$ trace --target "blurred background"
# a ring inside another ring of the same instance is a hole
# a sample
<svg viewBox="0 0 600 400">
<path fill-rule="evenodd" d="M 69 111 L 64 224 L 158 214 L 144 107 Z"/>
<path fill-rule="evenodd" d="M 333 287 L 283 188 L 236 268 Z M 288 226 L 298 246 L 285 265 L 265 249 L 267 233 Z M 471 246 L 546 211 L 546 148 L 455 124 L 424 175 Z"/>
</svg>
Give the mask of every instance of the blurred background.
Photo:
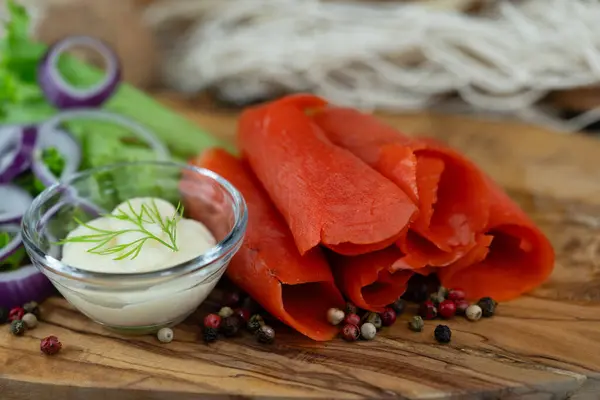
<svg viewBox="0 0 600 400">
<path fill-rule="evenodd" d="M 113 46 L 124 64 L 125 80 L 141 88 L 154 91 L 175 91 L 186 96 L 207 96 L 224 106 L 237 107 L 265 100 L 288 92 L 313 91 L 339 104 L 398 113 L 425 109 L 523 120 L 565 131 L 594 131 L 600 118 L 600 23 L 600 2 L 585 0 L 365 0 L 359 1 L 325 0 L 22 0 L 35 18 L 32 34 L 47 44 L 72 33 L 97 36 Z M 94 54 L 81 54 L 94 63 Z"/>
</svg>

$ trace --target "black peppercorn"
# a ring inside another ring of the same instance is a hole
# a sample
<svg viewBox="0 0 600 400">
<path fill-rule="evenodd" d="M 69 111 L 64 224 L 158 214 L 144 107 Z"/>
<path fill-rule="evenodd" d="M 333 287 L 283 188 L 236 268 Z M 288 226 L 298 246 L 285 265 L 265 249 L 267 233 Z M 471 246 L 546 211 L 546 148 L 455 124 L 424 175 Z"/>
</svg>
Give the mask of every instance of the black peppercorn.
<svg viewBox="0 0 600 400">
<path fill-rule="evenodd" d="M 401 299 L 399 299 L 397 300 L 388 307 L 390 307 L 395 311 L 397 316 L 401 315 L 404 311 L 406 307 L 406 303 Z"/>
<path fill-rule="evenodd" d="M 275 337 L 275 333 L 273 328 L 267 325 L 264 325 L 256 332 L 257 340 L 261 343 L 269 344 L 273 342 Z"/>
<path fill-rule="evenodd" d="M 21 320 L 15 320 L 13 321 L 12 321 L 10 326 L 10 330 L 13 335 L 20 336 L 24 334 L 25 333 L 26 327 L 25 323 Z"/>
<path fill-rule="evenodd" d="M 218 338 L 218 329 L 210 327 L 204 327 L 203 330 L 203 338 L 206 343 L 215 342 Z"/>
<path fill-rule="evenodd" d="M 477 305 L 481 308 L 483 317 L 490 317 L 494 315 L 497 304 L 492 298 L 488 297 L 483 297 L 485 298 L 481 298 L 478 302 Z"/>
<path fill-rule="evenodd" d="M 40 316 L 40 309 L 38 303 L 34 301 L 33 301 L 26 303 L 23 307 L 26 313 L 30 313 L 35 315 L 39 320 Z"/>
<path fill-rule="evenodd" d="M 249 320 L 247 324 L 247 327 L 250 332 L 254 333 L 257 331 L 265 324 L 263 319 L 261 315 L 255 314 Z"/>
<path fill-rule="evenodd" d="M 435 339 L 440 343 L 449 343 L 451 339 L 451 331 L 449 327 L 445 325 L 439 325 L 435 328 L 434 335 Z"/>
<path fill-rule="evenodd" d="M 239 331 L 240 327 L 240 319 L 235 316 L 229 316 L 231 317 L 224 318 L 221 323 L 220 329 L 224 336 L 228 337 L 232 337 L 237 335 Z"/>
<path fill-rule="evenodd" d="M 9 310 L 3 307 L 0 307 L 0 324 L 4 324 L 8 322 L 9 314 Z"/>
<path fill-rule="evenodd" d="M 357 308 L 353 303 L 349 302 L 347 302 L 344 311 L 345 315 L 353 314 L 357 314 L 358 313 L 358 309 Z"/>
</svg>

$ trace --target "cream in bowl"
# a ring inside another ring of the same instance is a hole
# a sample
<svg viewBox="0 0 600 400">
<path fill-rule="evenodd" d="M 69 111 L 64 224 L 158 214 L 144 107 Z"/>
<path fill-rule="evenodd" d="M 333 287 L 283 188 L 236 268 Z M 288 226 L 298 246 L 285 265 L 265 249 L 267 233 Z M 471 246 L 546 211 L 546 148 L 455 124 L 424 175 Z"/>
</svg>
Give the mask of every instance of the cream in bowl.
<svg viewBox="0 0 600 400">
<path fill-rule="evenodd" d="M 178 323 L 189 315 L 205 300 L 223 274 L 230 259 L 241 246 L 246 223 L 246 209 L 242 197 L 227 181 L 209 171 L 172 163 L 143 162 L 118 165 L 84 172 L 46 190 L 35 200 L 23 221 L 24 243 L 34 263 L 70 303 L 90 318 L 110 328 L 136 333 L 144 333 Z M 185 206 L 202 211 L 200 220 L 186 219 Z M 151 171 L 150 182 L 140 179 Z"/>
</svg>

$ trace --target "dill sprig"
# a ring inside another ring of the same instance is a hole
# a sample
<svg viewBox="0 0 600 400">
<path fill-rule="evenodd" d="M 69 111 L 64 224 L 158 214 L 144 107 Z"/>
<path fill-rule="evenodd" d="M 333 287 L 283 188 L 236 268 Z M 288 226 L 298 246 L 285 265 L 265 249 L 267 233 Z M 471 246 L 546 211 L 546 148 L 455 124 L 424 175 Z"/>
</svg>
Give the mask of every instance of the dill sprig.
<svg viewBox="0 0 600 400">
<path fill-rule="evenodd" d="M 127 213 L 121 209 L 115 214 L 107 214 L 103 216 L 123 221 L 131 222 L 135 227 L 114 231 L 98 228 L 82 221 L 78 218 L 74 216 L 74 221 L 78 224 L 96 233 L 71 237 L 63 239 L 59 244 L 72 243 L 95 243 L 95 246 L 87 250 L 87 252 L 100 255 L 109 255 L 120 254 L 112 259 L 121 260 L 128 258 L 135 259 L 140 253 L 144 244 L 149 240 L 154 240 L 174 251 L 178 251 L 177 242 L 177 224 L 183 215 L 183 206 L 179 202 L 173 216 L 165 218 L 162 217 L 154 200 L 151 200 L 151 206 L 142 203 L 139 213 L 135 210 L 129 201 L 126 202 L 130 213 Z M 137 232 L 142 234 L 143 236 L 131 242 L 112 246 L 106 247 L 111 241 L 121 235 L 133 232 Z M 157 224 L 168 237 L 168 240 L 164 240 L 147 230 L 144 224 Z"/>
</svg>

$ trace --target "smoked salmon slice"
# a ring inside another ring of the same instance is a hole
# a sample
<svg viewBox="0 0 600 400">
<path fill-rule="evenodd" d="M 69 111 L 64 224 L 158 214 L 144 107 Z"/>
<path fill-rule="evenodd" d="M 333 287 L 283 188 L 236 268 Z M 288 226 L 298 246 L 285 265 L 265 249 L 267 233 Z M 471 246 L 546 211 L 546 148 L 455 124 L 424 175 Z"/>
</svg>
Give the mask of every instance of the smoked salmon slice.
<svg viewBox="0 0 600 400">
<path fill-rule="evenodd" d="M 190 162 L 194 165 L 208 169 L 222 176 L 241 192 L 246 202 L 248 211 L 248 221 L 246 234 L 241 248 L 232 259 L 226 273 L 230 280 L 246 292 L 272 315 L 299 332 L 314 340 L 321 341 L 332 339 L 339 331 L 326 320 L 327 310 L 332 307 L 343 307 L 345 301 L 335 285 L 332 273 L 320 249 L 315 248 L 300 256 L 291 233 L 284 220 L 274 207 L 247 164 L 221 149 L 209 149 Z M 195 207 L 194 202 L 183 202 L 192 218 L 205 219 L 203 207 Z"/>
<path fill-rule="evenodd" d="M 329 258 L 337 285 L 346 297 L 360 308 L 380 313 L 385 307 L 398 299 L 406 290 L 409 279 L 415 273 L 411 270 L 405 270 L 390 274 L 390 266 L 403 255 L 397 247 L 392 246 L 382 250 L 357 256 L 347 256 L 332 254 Z"/>
<path fill-rule="evenodd" d="M 264 105 L 247 109 L 242 113 L 238 128 L 238 143 L 254 172 L 290 228 L 299 251 L 304 254 L 320 244 L 338 253 L 349 255 L 356 255 L 384 249 L 398 240 L 417 209 L 413 202 L 399 187 L 363 162 L 349 151 L 333 144 L 307 114 L 326 106 L 326 102 L 321 98 L 310 95 L 293 95 Z"/>
</svg>

